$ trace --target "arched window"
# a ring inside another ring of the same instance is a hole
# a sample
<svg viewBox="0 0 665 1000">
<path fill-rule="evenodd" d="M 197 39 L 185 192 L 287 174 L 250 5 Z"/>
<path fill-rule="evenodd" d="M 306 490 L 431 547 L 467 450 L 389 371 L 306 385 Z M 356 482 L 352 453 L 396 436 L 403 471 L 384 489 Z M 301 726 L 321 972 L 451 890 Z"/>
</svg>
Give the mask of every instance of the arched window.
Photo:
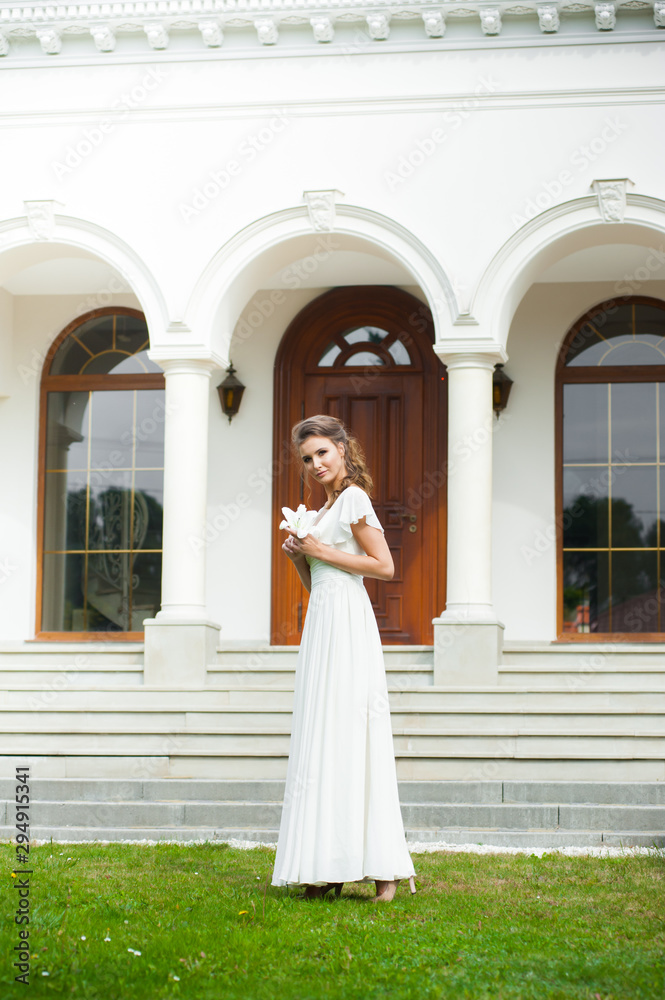
<svg viewBox="0 0 665 1000">
<path fill-rule="evenodd" d="M 144 316 L 136 310 L 112 307 L 81 316 L 56 339 L 46 360 L 41 389 L 40 458 L 38 542 L 39 554 L 37 634 L 43 638 L 103 635 L 142 638 L 143 619 L 154 616 L 160 607 L 162 531 L 164 405 L 164 374 L 147 356 L 149 340 Z"/>
<path fill-rule="evenodd" d="M 651 636 L 662 640 L 665 619 L 665 301 L 638 297 L 626 300 L 604 302 L 585 315 L 570 331 L 560 352 L 557 374 L 557 505 L 561 556 L 559 578 L 559 633 L 562 638 L 608 635 L 640 641 Z"/>
</svg>

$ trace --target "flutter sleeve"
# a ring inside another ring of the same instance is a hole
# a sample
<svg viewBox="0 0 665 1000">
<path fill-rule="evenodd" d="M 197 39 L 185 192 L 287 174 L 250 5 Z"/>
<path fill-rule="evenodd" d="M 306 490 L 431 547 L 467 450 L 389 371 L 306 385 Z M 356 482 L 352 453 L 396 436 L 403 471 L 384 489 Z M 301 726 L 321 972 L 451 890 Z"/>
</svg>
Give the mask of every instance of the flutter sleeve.
<svg viewBox="0 0 665 1000">
<path fill-rule="evenodd" d="M 357 523 L 362 519 L 366 517 L 366 523 L 371 526 L 377 528 L 383 532 L 384 530 L 373 508 L 369 496 L 358 486 L 349 486 L 343 491 L 338 500 L 339 509 L 335 526 L 334 541 L 338 542 L 347 541 L 353 537 L 351 525 Z"/>
</svg>

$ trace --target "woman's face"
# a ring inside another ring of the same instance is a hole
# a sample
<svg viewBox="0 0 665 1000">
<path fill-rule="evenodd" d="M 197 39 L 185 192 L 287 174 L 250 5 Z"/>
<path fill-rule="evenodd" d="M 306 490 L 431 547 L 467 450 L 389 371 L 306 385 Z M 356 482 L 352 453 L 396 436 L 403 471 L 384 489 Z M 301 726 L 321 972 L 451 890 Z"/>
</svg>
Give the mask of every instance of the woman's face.
<svg viewBox="0 0 665 1000">
<path fill-rule="evenodd" d="M 344 448 L 342 444 L 336 444 L 327 437 L 310 436 L 299 447 L 306 474 L 312 479 L 323 484 L 328 494 L 340 485 L 346 474 L 346 469 L 344 461 Z"/>
</svg>

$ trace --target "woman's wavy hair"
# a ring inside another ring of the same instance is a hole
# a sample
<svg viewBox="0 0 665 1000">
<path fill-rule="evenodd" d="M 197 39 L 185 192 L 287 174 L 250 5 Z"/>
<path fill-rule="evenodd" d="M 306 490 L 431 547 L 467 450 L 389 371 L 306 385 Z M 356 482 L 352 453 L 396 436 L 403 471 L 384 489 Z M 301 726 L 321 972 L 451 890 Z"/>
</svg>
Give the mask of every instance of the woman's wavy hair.
<svg viewBox="0 0 665 1000">
<path fill-rule="evenodd" d="M 347 429 L 341 420 L 327 415 L 315 415 L 299 422 L 292 428 L 292 444 L 295 455 L 300 459 L 299 447 L 304 441 L 313 436 L 326 437 L 336 445 L 342 444 L 344 448 L 344 460 L 348 475 L 342 480 L 340 488 L 333 492 L 331 499 L 334 502 L 344 489 L 351 485 L 359 485 L 370 497 L 373 487 L 373 482 L 368 468 L 363 450 L 359 442 Z M 305 480 L 304 465 L 301 473 Z"/>
</svg>

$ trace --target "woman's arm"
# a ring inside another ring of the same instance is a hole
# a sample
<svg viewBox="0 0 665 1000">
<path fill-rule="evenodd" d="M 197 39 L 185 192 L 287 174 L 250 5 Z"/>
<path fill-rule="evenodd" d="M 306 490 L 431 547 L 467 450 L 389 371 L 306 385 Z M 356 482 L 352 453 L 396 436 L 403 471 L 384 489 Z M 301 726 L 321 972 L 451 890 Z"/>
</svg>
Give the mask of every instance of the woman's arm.
<svg viewBox="0 0 665 1000">
<path fill-rule="evenodd" d="M 383 533 L 380 529 L 367 525 L 365 517 L 350 526 L 356 540 L 364 550 L 364 555 L 340 552 L 332 546 L 327 545 L 310 535 L 300 539 L 291 537 L 292 549 L 303 555 L 316 558 L 326 563 L 351 573 L 381 580 L 392 580 L 394 573 L 394 563 Z"/>
<path fill-rule="evenodd" d="M 309 593 L 311 590 L 311 575 L 309 566 L 306 560 L 305 553 L 301 552 L 293 543 L 299 540 L 295 537 L 295 533 L 289 529 L 289 535 L 283 544 L 282 549 L 293 563 L 303 584 Z"/>
</svg>

